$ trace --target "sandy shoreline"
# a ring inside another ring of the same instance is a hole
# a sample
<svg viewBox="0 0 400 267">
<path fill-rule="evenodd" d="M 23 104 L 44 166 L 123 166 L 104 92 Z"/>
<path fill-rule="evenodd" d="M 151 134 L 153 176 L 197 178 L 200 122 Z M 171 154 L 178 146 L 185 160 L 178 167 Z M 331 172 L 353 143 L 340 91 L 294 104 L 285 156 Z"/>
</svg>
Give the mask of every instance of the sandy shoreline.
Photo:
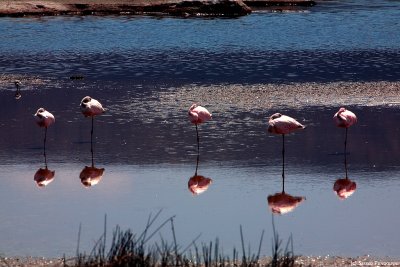
<svg viewBox="0 0 400 267">
<path fill-rule="evenodd" d="M 224 111 L 234 108 L 246 110 L 263 109 L 270 109 L 278 106 L 282 109 L 300 109 L 306 107 L 310 107 L 329 106 L 333 107 L 342 105 L 349 106 L 391 106 L 395 107 L 400 106 L 400 82 L 396 81 L 392 82 L 388 81 L 364 82 L 344 82 L 334 82 L 320 83 L 314 82 L 279 84 L 220 84 L 210 86 L 186 85 L 177 88 L 173 87 L 164 90 L 159 90 L 156 94 L 162 104 L 174 106 L 178 103 L 185 103 L 195 101 L 205 103 L 209 106 L 216 106 L 219 110 Z M 0 90 L 7 90 L 11 91 L 15 90 L 14 81 L 19 79 L 22 84 L 22 93 L 26 90 L 34 90 L 49 83 L 50 79 L 37 76 L 0 74 Z M 55 80 L 51 80 L 51 84 L 57 84 L 61 85 L 67 81 Z"/>
<path fill-rule="evenodd" d="M 346 266 L 400 266 L 400 260 L 392 258 L 382 258 L 374 257 L 367 255 L 366 256 L 352 257 L 328 256 L 297 256 L 294 266 L 309 266 L 313 267 L 322 266 L 335 266 L 339 267 Z M 58 267 L 65 266 L 63 260 L 63 259 L 36 257 L 12 257 L 8 258 L 6 257 L 0 259 L 0 266 L 17 267 L 37 267 L 41 266 L 54 267 Z M 260 260 L 259 262 L 261 267 L 267 263 L 270 262 L 271 258 L 267 257 Z M 66 266 L 72 266 L 72 262 L 67 259 Z"/>
<path fill-rule="evenodd" d="M 195 101 L 217 107 L 222 111 L 232 108 L 239 108 L 244 110 L 265 109 L 271 109 L 279 106 L 280 109 L 300 109 L 307 107 L 354 105 L 365 106 L 400 106 L 400 82 L 390 82 L 380 81 L 378 82 L 346 82 L 312 83 L 272 84 L 258 84 L 244 85 L 238 84 L 207 86 L 184 86 L 171 92 L 161 92 L 159 96 L 161 102 L 170 105 L 178 102 L 177 100 L 184 103 Z"/>
</svg>

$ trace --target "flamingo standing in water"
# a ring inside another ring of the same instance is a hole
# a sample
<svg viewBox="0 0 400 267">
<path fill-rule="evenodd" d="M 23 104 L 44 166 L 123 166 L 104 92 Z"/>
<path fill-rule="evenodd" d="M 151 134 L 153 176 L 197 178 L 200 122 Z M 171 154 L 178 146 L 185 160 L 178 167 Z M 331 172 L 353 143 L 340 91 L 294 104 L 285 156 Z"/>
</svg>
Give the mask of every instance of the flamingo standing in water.
<svg viewBox="0 0 400 267">
<path fill-rule="evenodd" d="M 281 113 L 275 113 L 269 118 L 268 127 L 268 132 L 275 134 L 281 134 L 282 136 L 282 143 L 283 141 L 282 150 L 282 155 L 283 159 L 282 166 L 282 177 L 284 181 L 284 161 L 285 151 L 284 136 L 297 130 L 303 129 L 306 127 L 294 119 L 288 116 L 280 114 Z"/>
<path fill-rule="evenodd" d="M 44 151 L 45 163 L 47 167 L 46 156 L 46 144 L 47 132 L 47 128 L 55 122 L 55 116 L 43 108 L 39 108 L 35 114 L 34 115 L 36 122 L 39 127 L 43 127 L 45 128 L 44 143 Z"/>
<path fill-rule="evenodd" d="M 345 154 L 346 152 L 347 140 L 347 136 L 348 128 L 353 125 L 357 122 L 357 118 L 355 114 L 352 112 L 348 110 L 347 110 L 343 107 L 341 107 L 337 113 L 336 112 L 333 118 L 335 123 L 337 127 L 344 128 L 346 129 L 345 136 Z"/>
<path fill-rule="evenodd" d="M 196 127 L 197 141 L 198 154 L 199 154 L 199 150 L 200 144 L 199 146 L 199 141 L 198 124 L 200 124 L 212 119 L 212 114 L 205 108 L 196 104 L 193 104 L 189 109 L 188 113 L 189 119 L 191 123 L 195 124 Z"/>
<path fill-rule="evenodd" d="M 101 103 L 95 99 L 94 99 L 89 96 L 85 96 L 81 101 L 80 105 L 81 111 L 85 117 L 91 117 L 91 151 L 93 155 L 93 126 L 94 116 L 100 115 L 101 114 L 105 112 L 105 109 L 103 108 Z"/>
<path fill-rule="evenodd" d="M 337 195 L 340 199 L 344 199 L 348 197 L 354 193 L 356 189 L 356 183 L 352 181 L 348 178 L 347 163 L 347 142 L 348 128 L 356 123 L 357 123 L 357 119 L 356 115 L 352 112 L 348 110 L 343 107 L 341 107 L 337 113 L 336 112 L 333 118 L 335 123 L 337 127 L 341 128 L 345 128 L 344 155 L 345 173 L 346 177 L 343 179 L 338 179 L 335 183 L 333 189 Z"/>
<path fill-rule="evenodd" d="M 344 147 L 345 161 L 346 179 L 347 177 L 347 142 L 348 128 L 353 125 L 357 122 L 357 118 L 355 114 L 351 111 L 347 110 L 343 107 L 341 107 L 337 113 L 336 112 L 333 118 L 335 123 L 337 127 L 344 128 L 345 128 L 345 138 Z"/>
</svg>

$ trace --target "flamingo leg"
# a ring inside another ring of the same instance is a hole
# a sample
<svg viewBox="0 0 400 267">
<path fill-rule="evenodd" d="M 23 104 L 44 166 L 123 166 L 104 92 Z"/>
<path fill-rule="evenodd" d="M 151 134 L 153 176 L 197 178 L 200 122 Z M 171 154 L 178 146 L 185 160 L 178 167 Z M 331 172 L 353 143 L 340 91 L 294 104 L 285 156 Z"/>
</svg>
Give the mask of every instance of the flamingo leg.
<svg viewBox="0 0 400 267">
<path fill-rule="evenodd" d="M 94 166 L 93 151 L 93 139 L 94 125 L 93 127 L 94 123 L 94 118 L 92 115 L 91 120 L 91 151 L 92 163 L 92 167 Z"/>
<path fill-rule="evenodd" d="M 43 153 L 45 161 L 45 166 L 47 170 L 47 162 L 46 151 L 46 147 L 47 131 L 47 127 L 45 127 L 45 131 L 43 145 L 44 143 L 43 148 Z"/>
<path fill-rule="evenodd" d="M 199 154 L 197 154 L 196 167 L 195 172 L 195 176 L 197 176 L 197 174 L 199 163 Z"/>
<path fill-rule="evenodd" d="M 348 132 L 348 128 L 345 128 L 345 135 L 344 150 L 344 157 L 345 171 L 346 177 L 344 178 L 348 179 L 347 164 L 347 140 Z"/>
<path fill-rule="evenodd" d="M 284 172 L 285 168 L 284 170 L 285 162 L 285 137 L 284 139 L 285 135 L 283 133 L 282 135 L 282 192 L 284 193 L 285 189 L 284 191 L 285 176 Z"/>
<path fill-rule="evenodd" d="M 198 128 L 197 124 L 195 124 L 197 137 L 197 152 L 198 156 L 200 152 L 200 147 L 199 143 L 200 143 L 199 139 L 199 135 Z"/>
</svg>

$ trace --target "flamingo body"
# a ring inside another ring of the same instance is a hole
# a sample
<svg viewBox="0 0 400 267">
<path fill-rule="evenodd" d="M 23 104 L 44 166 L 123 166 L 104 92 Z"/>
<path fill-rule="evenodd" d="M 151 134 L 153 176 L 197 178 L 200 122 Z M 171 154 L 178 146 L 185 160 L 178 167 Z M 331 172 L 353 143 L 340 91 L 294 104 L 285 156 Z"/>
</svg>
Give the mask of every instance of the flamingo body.
<svg viewBox="0 0 400 267">
<path fill-rule="evenodd" d="M 288 116 L 280 114 L 281 113 L 275 113 L 269 118 L 268 127 L 268 132 L 276 134 L 288 134 L 300 129 L 304 129 L 306 127 L 294 119 Z"/>
<path fill-rule="evenodd" d="M 81 111 L 85 117 L 93 117 L 97 115 L 99 115 L 105 112 L 105 109 L 103 108 L 101 103 L 95 99 L 94 99 L 89 96 L 85 96 L 81 101 L 80 105 Z"/>
<path fill-rule="evenodd" d="M 336 112 L 333 118 L 335 123 L 337 127 L 344 128 L 348 128 L 357 122 L 357 118 L 355 114 L 352 112 L 348 110 L 347 110 L 343 107 L 341 107 L 337 113 Z"/>
<path fill-rule="evenodd" d="M 48 127 L 55 122 L 55 118 L 54 115 L 47 111 L 43 108 L 39 108 L 35 114 L 34 114 L 36 121 L 36 122 L 40 127 L 44 127 L 46 128 Z"/>
<path fill-rule="evenodd" d="M 189 109 L 188 114 L 190 122 L 197 125 L 198 124 L 205 122 L 211 119 L 212 119 L 212 114 L 205 108 L 196 104 L 193 104 Z"/>
</svg>

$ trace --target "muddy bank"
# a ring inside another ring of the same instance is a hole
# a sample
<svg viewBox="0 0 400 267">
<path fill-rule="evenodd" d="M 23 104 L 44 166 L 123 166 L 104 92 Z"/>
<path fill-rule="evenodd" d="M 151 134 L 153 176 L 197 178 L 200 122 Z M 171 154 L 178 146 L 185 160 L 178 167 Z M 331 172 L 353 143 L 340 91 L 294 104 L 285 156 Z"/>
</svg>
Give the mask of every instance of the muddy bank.
<svg viewBox="0 0 400 267">
<path fill-rule="evenodd" d="M 244 110 L 261 109 L 270 109 L 275 107 L 291 109 L 300 109 L 305 107 L 318 106 L 330 106 L 334 107 L 343 105 L 347 106 L 351 105 L 368 106 L 400 106 L 400 82 L 378 81 L 376 82 L 338 82 L 320 83 L 314 82 L 279 84 L 220 84 L 211 86 L 201 85 L 186 85 L 178 87 L 167 88 L 157 93 L 157 97 L 163 105 L 177 106 L 192 102 L 207 103 L 208 106 L 216 106 L 220 110 L 228 110 L 232 108 L 239 108 Z M 32 75 L 0 74 L 0 90 L 7 90 L 11 92 L 16 89 L 14 83 L 17 80 L 21 82 L 21 91 L 39 89 L 49 83 L 54 87 L 59 87 L 68 80 L 73 80 L 74 76 L 68 77 L 64 80 L 51 79 Z"/>
<path fill-rule="evenodd" d="M 305 107 L 310 107 L 329 106 L 334 107 L 355 105 L 364 106 L 400 106 L 400 82 L 392 82 L 380 81 L 378 82 L 343 82 L 321 83 L 302 83 L 280 84 L 260 84 L 248 85 L 236 84 L 205 86 L 185 86 L 178 88 L 173 88 L 169 91 L 160 92 L 159 98 L 162 103 L 168 105 L 179 105 L 179 103 L 188 103 L 192 102 L 207 103 L 207 106 L 215 106 L 222 111 L 226 111 L 239 108 L 245 110 L 264 109 L 301 109 Z"/>
<path fill-rule="evenodd" d="M 187 17 L 196 16 L 231 17 L 245 16 L 249 14 L 254 10 L 295 10 L 299 8 L 312 7 L 317 3 L 313 0 L 212 0 L 123 0 L 114 1 L 108 0 L 83 0 L 79 1 L 75 0 L 18 0 L 12 1 L 4 0 L 0 0 L 0 16 L 22 17 L 25 16 L 44 16 L 67 15 L 137 15 L 170 16 Z"/>
<path fill-rule="evenodd" d="M 182 17 L 197 16 L 223 16 L 232 17 L 243 16 L 251 13 L 251 9 L 241 0 L 220 0 L 216 1 L 208 0 L 184 1 L 172 0 L 152 0 L 148 1 L 140 0 L 121 0 L 117 1 L 101 0 L 84 0 L 80 1 L 62 0 L 54 0 L 12 1 L 0 0 L 0 16 L 10 16 L 14 17 L 33 16 L 75 15 L 142 15 L 165 16 L 178 16 Z"/>
</svg>

